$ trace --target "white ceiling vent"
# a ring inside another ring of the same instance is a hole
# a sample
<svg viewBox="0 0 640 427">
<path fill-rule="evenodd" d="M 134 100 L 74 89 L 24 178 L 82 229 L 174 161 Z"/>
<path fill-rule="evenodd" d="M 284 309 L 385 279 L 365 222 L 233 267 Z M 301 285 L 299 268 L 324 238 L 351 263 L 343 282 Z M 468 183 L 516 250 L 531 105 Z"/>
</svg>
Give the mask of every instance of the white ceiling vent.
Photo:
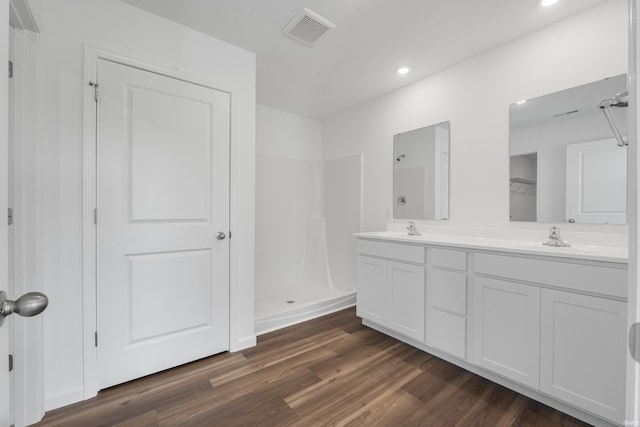
<svg viewBox="0 0 640 427">
<path fill-rule="evenodd" d="M 334 24 L 311 10 L 304 8 L 292 18 L 282 31 L 286 35 L 308 46 L 313 46 L 325 36 L 326 36 L 329 30 L 335 28 Z"/>
</svg>

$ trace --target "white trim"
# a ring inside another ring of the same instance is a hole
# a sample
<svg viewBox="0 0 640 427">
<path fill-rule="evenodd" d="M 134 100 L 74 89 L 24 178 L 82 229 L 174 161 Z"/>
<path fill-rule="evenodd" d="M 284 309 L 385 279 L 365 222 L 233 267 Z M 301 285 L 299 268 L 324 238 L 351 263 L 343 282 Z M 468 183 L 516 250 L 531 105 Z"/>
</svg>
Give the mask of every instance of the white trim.
<svg viewBox="0 0 640 427">
<path fill-rule="evenodd" d="M 84 393 L 82 387 L 74 387 L 59 392 L 54 395 L 47 397 L 46 402 L 46 407 L 51 409 L 52 408 L 58 408 L 72 404 L 77 402 L 83 400 Z"/>
<path fill-rule="evenodd" d="M 7 80 L 3 80 L 4 84 L 0 84 L 0 100 L 4 100 L 0 104 L 0 213 L 7 213 L 8 187 L 8 138 L 9 132 L 8 121 L 9 113 L 7 100 L 9 95 Z M 9 53 L 9 0 L 0 0 L 0 30 L 4 36 L 0 37 L 0 64 L 7 64 Z M 8 425 L 12 423 L 9 405 L 10 400 L 9 389 L 9 372 L 3 368 L 0 372 L 0 425 Z M 0 290 L 8 291 L 8 228 L 4 226 L 0 228 Z M 6 360 L 9 348 L 9 326 L 0 327 L 0 361 Z M 4 218 L 3 214 L 0 218 Z"/>
<path fill-rule="evenodd" d="M 37 33 L 39 33 L 39 28 L 27 1 L 25 0 L 10 0 L 10 24 L 17 29 L 22 29 Z"/>
<path fill-rule="evenodd" d="M 97 328 L 96 309 L 96 244 L 95 227 L 93 223 L 93 211 L 96 205 L 96 149 L 95 145 L 96 125 L 96 106 L 93 87 L 89 86 L 89 82 L 96 80 L 97 60 L 102 59 L 123 64 L 229 93 L 231 97 L 231 136 L 230 159 L 230 228 L 234 233 L 234 238 L 230 242 L 230 281 L 229 298 L 230 309 L 229 330 L 230 350 L 234 351 L 256 345 L 256 336 L 238 337 L 239 307 L 242 296 L 238 290 L 240 284 L 239 277 L 238 246 L 234 244 L 239 215 L 237 185 L 239 174 L 238 131 L 240 127 L 238 121 L 239 112 L 237 99 L 242 98 L 243 91 L 236 85 L 220 79 L 190 74 L 167 65 L 158 65 L 149 60 L 131 59 L 135 56 L 85 44 L 84 53 L 83 126 L 83 333 L 84 385 L 83 396 L 85 400 L 96 395 L 99 390 L 98 381 L 97 351 L 94 345 L 94 334 Z"/>
<path fill-rule="evenodd" d="M 628 196 L 629 256 L 629 265 L 627 305 L 627 332 L 633 323 L 640 321 L 640 277 L 639 273 L 640 263 L 639 243 L 640 233 L 639 223 L 640 203 L 638 193 L 640 186 L 639 166 L 640 162 L 640 150 L 638 146 L 640 142 L 640 124 L 638 120 L 640 96 L 640 85 L 638 81 L 640 69 L 640 5 L 638 0 L 629 0 L 629 70 L 628 74 L 629 108 L 628 117 L 632 118 L 628 124 L 628 178 Z M 627 348 L 627 365 L 626 376 L 627 380 L 626 399 L 626 416 L 625 425 L 640 425 L 640 363 L 633 361 Z"/>
<path fill-rule="evenodd" d="M 83 302 L 83 398 L 87 399 L 96 395 L 98 391 L 97 349 L 94 345 L 95 332 L 97 328 L 97 301 L 95 272 L 96 248 L 95 227 L 93 223 L 93 210 L 96 205 L 96 152 L 95 148 L 96 122 L 96 106 L 92 89 L 88 84 L 88 80 L 94 80 L 97 72 L 97 65 L 98 53 L 90 50 L 85 46 L 84 62 L 83 101 L 83 197 L 82 201 L 83 211 L 83 248 L 82 252 L 83 260 L 82 278 Z M 50 398 L 47 402 L 56 403 L 56 398 Z M 47 404 L 47 408 L 53 408 L 58 407 Z"/>
<path fill-rule="evenodd" d="M 234 352 L 253 347 L 257 345 L 257 339 L 255 335 L 251 336 L 239 338 L 234 342 L 231 343 L 230 352 Z"/>
<path fill-rule="evenodd" d="M 40 91 L 39 34 L 15 28 L 14 39 L 14 145 L 12 160 L 14 165 L 12 173 L 13 177 L 14 239 L 14 284 L 13 295 L 17 296 L 32 291 L 43 291 L 42 270 L 42 213 L 40 196 L 41 184 L 40 162 L 41 153 L 39 101 Z M 44 322 L 47 313 L 32 319 L 14 318 L 14 324 L 15 391 L 15 426 L 30 425 L 40 420 L 44 414 Z"/>
</svg>

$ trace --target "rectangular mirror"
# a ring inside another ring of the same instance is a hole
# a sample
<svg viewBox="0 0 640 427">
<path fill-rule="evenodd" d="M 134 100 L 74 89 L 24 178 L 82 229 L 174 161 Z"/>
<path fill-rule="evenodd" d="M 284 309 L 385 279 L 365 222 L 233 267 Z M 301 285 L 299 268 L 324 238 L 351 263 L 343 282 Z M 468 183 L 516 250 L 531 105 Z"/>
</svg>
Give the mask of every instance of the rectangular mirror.
<svg viewBox="0 0 640 427">
<path fill-rule="evenodd" d="M 528 100 L 515 103 L 510 106 L 510 221 L 589 223 L 594 224 L 626 224 L 626 146 L 620 146 L 612 129 L 619 129 L 621 139 L 626 140 L 627 130 L 627 115 L 626 98 L 620 96 L 616 105 L 606 110 L 616 124 L 611 125 L 601 106 L 626 90 L 625 74 Z"/>
<path fill-rule="evenodd" d="M 394 135 L 393 144 L 393 217 L 397 219 L 432 220 L 444 220 L 449 218 L 449 144 L 450 124 L 448 121 Z"/>
</svg>

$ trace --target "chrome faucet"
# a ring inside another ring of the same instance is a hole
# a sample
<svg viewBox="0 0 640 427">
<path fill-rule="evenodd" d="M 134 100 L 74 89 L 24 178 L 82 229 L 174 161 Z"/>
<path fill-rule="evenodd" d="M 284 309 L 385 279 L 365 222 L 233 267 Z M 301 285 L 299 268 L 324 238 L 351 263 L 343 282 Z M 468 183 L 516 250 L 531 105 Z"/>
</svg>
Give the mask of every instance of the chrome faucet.
<svg viewBox="0 0 640 427">
<path fill-rule="evenodd" d="M 409 226 L 406 227 L 409 232 L 408 231 L 408 235 L 416 236 L 420 236 L 422 235 L 417 229 L 414 221 L 409 221 Z"/>
<path fill-rule="evenodd" d="M 556 226 L 551 226 L 549 236 L 549 241 L 542 244 L 544 245 L 556 247 L 571 247 L 571 245 L 563 240 L 560 235 L 560 229 Z"/>
</svg>

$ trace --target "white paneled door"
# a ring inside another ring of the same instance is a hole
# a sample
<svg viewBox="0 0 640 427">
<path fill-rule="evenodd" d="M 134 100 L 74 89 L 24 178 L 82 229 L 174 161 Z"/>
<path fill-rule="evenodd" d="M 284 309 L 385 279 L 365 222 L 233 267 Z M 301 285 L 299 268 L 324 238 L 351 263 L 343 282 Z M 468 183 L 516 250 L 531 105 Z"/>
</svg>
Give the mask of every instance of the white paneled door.
<svg viewBox="0 0 640 427">
<path fill-rule="evenodd" d="M 8 118 L 9 114 L 8 91 L 9 85 L 6 79 L 0 87 L 0 99 L 2 103 L 0 107 L 0 212 L 5 213 L 8 207 L 8 185 L 9 169 L 8 158 L 8 137 L 9 133 Z M 9 327 L 7 323 L 0 328 L 0 425 L 11 425 L 9 381 L 8 361 L 9 353 Z M 8 291 L 8 227 L 6 222 L 1 221 L 2 227 L 0 231 L 0 291 Z M 6 36 L 0 37 L 0 62 L 6 65 L 8 60 L 9 38 L 9 2 L 5 0 L 0 0 L 0 30 Z"/>
<path fill-rule="evenodd" d="M 593 223 L 626 224 L 627 172 L 627 147 L 618 147 L 615 138 L 566 145 L 566 219 L 569 223 L 573 220 L 578 223 Z"/>
<path fill-rule="evenodd" d="M 98 93 L 97 114 L 97 332 L 99 387 L 104 388 L 227 350 L 229 346 L 229 181 L 230 94 L 210 88 L 101 59 L 97 68 Z"/>
</svg>

